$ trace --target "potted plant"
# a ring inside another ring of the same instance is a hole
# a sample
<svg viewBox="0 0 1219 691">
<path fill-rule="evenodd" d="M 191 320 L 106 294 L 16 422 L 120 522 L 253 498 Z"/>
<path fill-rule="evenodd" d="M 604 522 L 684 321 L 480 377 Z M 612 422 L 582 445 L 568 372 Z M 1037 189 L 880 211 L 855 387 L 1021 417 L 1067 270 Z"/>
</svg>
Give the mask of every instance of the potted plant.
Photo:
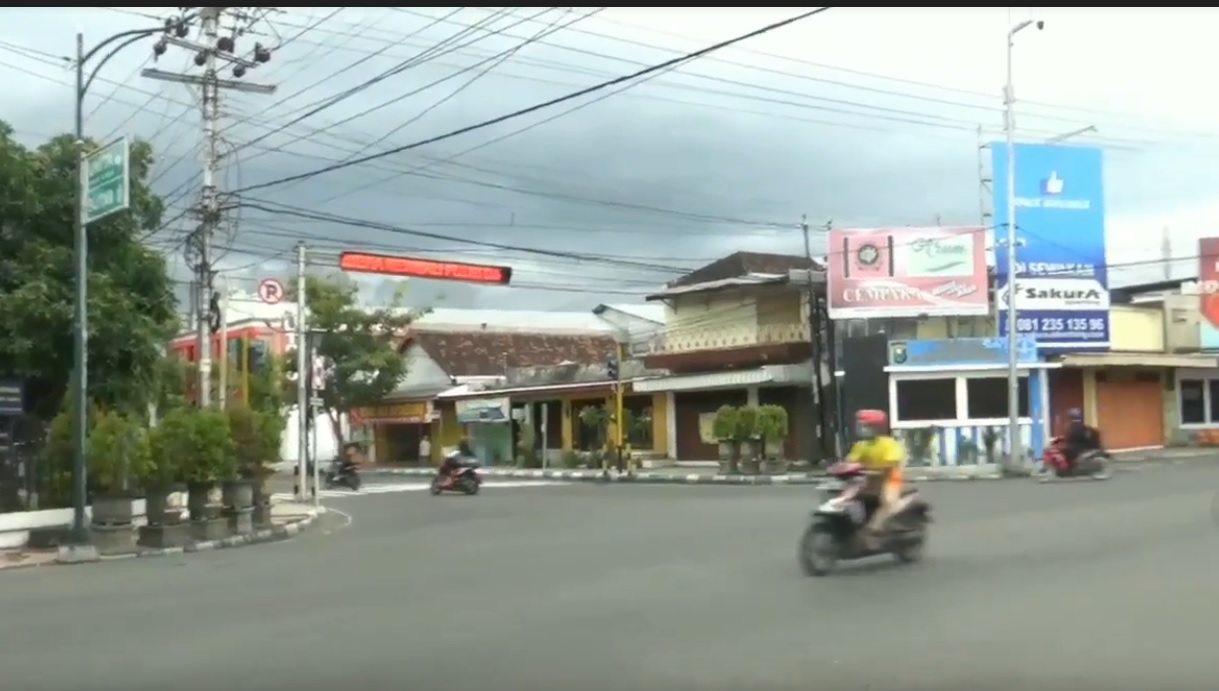
<svg viewBox="0 0 1219 691">
<path fill-rule="evenodd" d="M 137 421 L 118 413 L 101 412 L 96 417 L 86 442 L 88 479 L 91 487 L 92 523 L 95 527 L 119 528 L 131 531 L 135 514 L 133 510 L 133 477 L 144 476 L 151 459 L 147 433 Z"/>
<path fill-rule="evenodd" d="M 237 470 L 236 450 L 227 417 L 222 411 L 211 409 L 181 411 L 184 435 L 181 462 L 182 475 L 187 484 L 189 517 L 196 526 L 196 539 L 218 539 L 220 531 L 216 526 L 223 511 L 216 492 L 218 482 L 232 478 Z"/>
<path fill-rule="evenodd" d="M 192 434 L 188 417 L 190 409 L 180 408 L 166 414 L 149 434 L 150 461 L 134 479 L 144 490 L 146 519 L 149 526 L 158 527 L 180 523 L 181 513 L 177 508 L 170 509 L 169 497 L 183 488 L 182 461 L 190 453 Z"/>
<path fill-rule="evenodd" d="M 751 406 L 745 406 L 738 409 L 736 436 L 739 446 L 743 472 L 754 474 L 759 473 L 761 448 L 758 429 L 759 414 L 758 408 Z"/>
<path fill-rule="evenodd" d="M 233 442 L 236 471 L 235 477 L 224 480 L 222 486 L 222 503 L 235 532 L 246 533 L 253 529 L 254 522 L 250 515 L 258 502 L 265 498 L 265 479 L 273 471 L 269 466 L 279 454 L 279 447 L 282 440 L 282 428 L 278 417 L 257 411 L 243 405 L 232 405 L 225 410 Z"/>
<path fill-rule="evenodd" d="M 730 405 L 723 405 L 716 412 L 712 421 L 712 435 L 718 441 L 718 446 L 721 474 L 735 474 L 737 470 L 739 451 L 738 429 L 739 409 Z"/>
<path fill-rule="evenodd" d="M 786 471 L 786 463 L 783 458 L 785 443 L 789 430 L 789 420 L 786 408 L 778 405 L 764 405 L 759 408 L 756 430 L 762 447 L 765 472 L 776 473 Z"/>
</svg>

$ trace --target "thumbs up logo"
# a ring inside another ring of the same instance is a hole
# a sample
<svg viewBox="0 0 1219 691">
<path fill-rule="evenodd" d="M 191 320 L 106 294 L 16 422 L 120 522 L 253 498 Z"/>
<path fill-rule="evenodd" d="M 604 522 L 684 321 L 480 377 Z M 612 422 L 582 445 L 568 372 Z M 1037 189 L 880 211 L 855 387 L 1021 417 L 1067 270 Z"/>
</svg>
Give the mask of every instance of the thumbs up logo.
<svg viewBox="0 0 1219 691">
<path fill-rule="evenodd" d="M 1056 196 L 1060 195 L 1064 192 L 1065 184 L 1064 180 L 1058 175 L 1056 171 L 1052 171 L 1047 179 L 1042 180 L 1042 194 L 1048 196 Z"/>
</svg>

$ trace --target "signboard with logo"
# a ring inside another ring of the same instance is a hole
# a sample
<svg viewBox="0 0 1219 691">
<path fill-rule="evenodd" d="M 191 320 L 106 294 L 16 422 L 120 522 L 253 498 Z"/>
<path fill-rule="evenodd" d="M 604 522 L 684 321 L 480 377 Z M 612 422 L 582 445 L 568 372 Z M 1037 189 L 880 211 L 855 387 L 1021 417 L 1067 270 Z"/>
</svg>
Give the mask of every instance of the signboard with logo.
<svg viewBox="0 0 1219 691">
<path fill-rule="evenodd" d="M 1219 350 L 1219 237 L 1199 239 L 1199 260 L 1199 348 L 1206 350 Z"/>
<path fill-rule="evenodd" d="M 1020 144 L 1015 147 L 1015 193 L 1017 245 L 1014 288 L 1016 292 L 1017 332 L 1034 337 L 1042 349 L 1057 350 L 1069 349 L 1108 350 L 1110 342 L 1109 293 L 1106 259 L 1102 153 L 1099 149 L 1043 144 Z M 1003 144 L 992 144 L 996 247 L 1000 333 L 1006 335 L 1008 327 L 1009 270 L 1004 242 L 1007 232 L 1007 147 Z"/>
<path fill-rule="evenodd" d="M 481 399 L 460 399 L 455 401 L 455 410 L 458 424 L 508 422 L 510 418 L 510 403 L 508 398 L 485 398 Z"/>
<path fill-rule="evenodd" d="M 831 319 L 851 319 L 967 315 L 987 315 L 989 311 L 985 229 L 980 227 L 924 227 L 920 228 L 831 229 L 827 274 L 828 308 Z"/>
<path fill-rule="evenodd" d="M 889 346 L 889 362 L 890 366 L 930 369 L 950 369 L 954 366 L 1005 365 L 1009 362 L 1007 342 L 1005 338 L 958 338 L 946 340 L 916 340 L 890 341 Z M 1039 359 L 1037 344 L 1031 338 L 1021 337 L 1017 343 L 1017 361 L 1022 364 L 1036 363 Z"/>
</svg>

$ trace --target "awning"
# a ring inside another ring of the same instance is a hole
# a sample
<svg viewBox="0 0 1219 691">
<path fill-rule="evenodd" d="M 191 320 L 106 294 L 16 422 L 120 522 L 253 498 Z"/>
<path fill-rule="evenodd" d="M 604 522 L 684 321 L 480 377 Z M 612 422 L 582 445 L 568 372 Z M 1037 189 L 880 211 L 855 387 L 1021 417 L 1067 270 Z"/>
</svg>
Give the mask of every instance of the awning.
<svg viewBox="0 0 1219 691">
<path fill-rule="evenodd" d="M 1008 370 L 1008 365 L 1000 363 L 986 363 L 982 364 L 955 364 L 917 365 L 889 365 L 884 368 L 885 373 L 896 374 L 938 373 L 1002 371 Z M 1018 370 L 1041 369 L 1054 369 L 1061 368 L 1064 364 L 1057 362 L 1022 362 L 1018 364 Z"/>
<path fill-rule="evenodd" d="M 748 370 L 714 372 L 672 376 L 634 382 L 633 390 L 638 393 L 668 392 L 740 388 L 765 384 L 803 384 L 811 381 L 811 366 L 807 364 L 798 365 L 774 365 Z"/>
<path fill-rule="evenodd" d="M 1138 367 L 1201 368 L 1214 368 L 1219 366 L 1219 358 L 1212 354 L 1193 354 L 1110 352 L 1072 355 L 1068 354 L 1061 357 L 1062 365 L 1068 367 L 1111 367 L 1115 366 Z"/>
</svg>

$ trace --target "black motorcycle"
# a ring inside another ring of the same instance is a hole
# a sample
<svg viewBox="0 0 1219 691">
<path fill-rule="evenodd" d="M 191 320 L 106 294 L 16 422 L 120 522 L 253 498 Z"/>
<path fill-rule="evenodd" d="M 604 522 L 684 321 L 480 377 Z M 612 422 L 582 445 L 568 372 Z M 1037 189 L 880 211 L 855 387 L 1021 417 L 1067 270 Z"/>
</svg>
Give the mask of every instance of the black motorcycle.
<svg viewBox="0 0 1219 691">
<path fill-rule="evenodd" d="M 359 472 L 356 466 L 336 459 L 330 465 L 323 478 L 326 488 L 345 488 L 358 492 L 362 484 Z"/>
<path fill-rule="evenodd" d="M 477 471 L 480 466 L 477 460 L 456 454 L 452 454 L 446 458 L 434 477 L 430 489 L 432 495 L 439 495 L 445 491 L 461 492 L 467 495 L 475 495 L 481 490 L 482 478 Z"/>
<path fill-rule="evenodd" d="M 854 560 L 890 553 L 903 564 L 921 560 L 930 521 L 930 505 L 920 497 L 917 489 L 906 486 L 896 511 L 887 519 L 885 529 L 872 547 L 864 538 L 863 530 L 878 507 L 877 499 L 859 495 L 866 473 L 858 464 L 836 464 L 829 469 L 829 479 L 819 487 L 829 497 L 812 513 L 810 523 L 801 537 L 798 550 L 798 562 L 806 576 L 825 576 L 832 572 L 840 560 Z"/>
</svg>

